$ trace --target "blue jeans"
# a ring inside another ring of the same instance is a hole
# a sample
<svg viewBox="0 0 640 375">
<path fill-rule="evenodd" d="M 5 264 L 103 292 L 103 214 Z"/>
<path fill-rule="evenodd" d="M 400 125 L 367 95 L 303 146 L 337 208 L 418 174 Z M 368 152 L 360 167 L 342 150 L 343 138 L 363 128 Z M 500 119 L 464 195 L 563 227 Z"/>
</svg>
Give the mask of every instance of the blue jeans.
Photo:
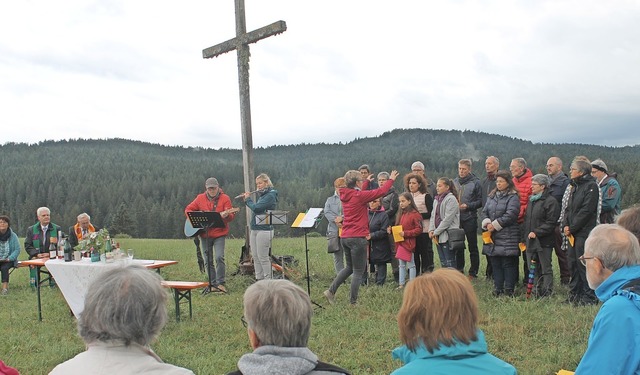
<svg viewBox="0 0 640 375">
<path fill-rule="evenodd" d="M 409 271 L 409 280 L 415 279 L 416 275 L 415 254 L 412 254 L 411 260 L 409 262 L 399 259 L 399 285 L 405 285 L 406 275 L 405 269 L 408 267 Z"/>
<path fill-rule="evenodd" d="M 450 249 L 448 242 L 447 242 L 437 244 L 438 252 L 440 258 L 441 268 L 456 268 L 456 253 Z"/>
<path fill-rule="evenodd" d="M 225 236 L 214 238 L 205 238 L 201 237 L 200 240 L 204 255 L 205 268 L 207 271 L 209 279 L 210 286 L 225 285 L 225 278 L 226 266 L 224 257 L 225 245 Z M 213 251 L 215 248 L 215 267 L 214 269 L 213 255 Z"/>
<path fill-rule="evenodd" d="M 353 274 L 351 282 L 350 293 L 350 303 L 355 304 L 357 300 L 359 289 L 364 272 L 367 266 L 367 240 L 362 237 L 355 237 L 353 238 L 342 238 L 341 243 L 344 249 L 346 264 L 345 268 L 340 271 L 329 288 L 330 293 L 335 294 L 338 288 L 347 278 Z"/>
</svg>

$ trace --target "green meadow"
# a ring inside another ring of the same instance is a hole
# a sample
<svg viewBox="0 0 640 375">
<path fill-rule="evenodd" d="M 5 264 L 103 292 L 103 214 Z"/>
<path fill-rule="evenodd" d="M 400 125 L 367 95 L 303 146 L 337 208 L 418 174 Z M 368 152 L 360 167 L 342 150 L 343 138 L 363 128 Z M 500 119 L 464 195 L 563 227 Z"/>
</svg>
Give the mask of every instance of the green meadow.
<svg viewBox="0 0 640 375">
<path fill-rule="evenodd" d="M 309 346 L 321 359 L 351 370 L 353 374 L 388 374 L 402 364 L 391 359 L 391 350 L 400 344 L 395 319 L 402 300 L 402 292 L 397 290 L 389 267 L 389 282 L 383 287 L 373 285 L 361 288 L 358 305 L 352 308 L 348 302 L 348 287 L 342 286 L 337 293 L 337 303 L 329 306 L 322 294 L 334 277 L 332 255 L 326 253 L 326 239 L 310 235 L 308 251 L 311 299 L 321 307 L 316 307 Z M 482 277 L 473 282 L 480 301 L 481 317 L 480 326 L 486 334 L 490 352 L 515 366 L 520 374 L 553 374 L 561 369 L 574 370 L 585 349 L 592 321 L 600 306 L 574 307 L 563 303 L 567 293 L 566 288 L 559 285 L 559 276 L 556 269 L 555 295 L 544 300 L 526 299 L 522 287 L 517 298 L 492 297 L 492 284 Z M 163 361 L 191 369 L 197 374 L 224 374 L 235 369 L 238 357 L 250 350 L 246 330 L 241 324 L 243 291 L 252 283 L 252 277 L 236 274 L 243 240 L 228 238 L 226 248 L 227 278 L 228 295 L 203 295 L 197 290 L 193 292 L 193 320 L 188 320 L 188 306 L 182 305 L 182 321 L 177 324 L 172 295 L 168 299 L 169 321 L 153 348 Z M 11 274 L 9 295 L 0 297 L 0 359 L 19 370 L 21 374 L 46 374 L 55 366 L 84 350 L 84 345 L 76 331 L 76 320 L 72 317 L 60 291 L 42 286 L 43 322 L 38 322 L 36 294 L 29 286 L 27 268 L 19 268 Z M 122 247 L 135 249 L 136 259 L 178 260 L 179 264 L 163 268 L 161 274 L 165 280 L 198 281 L 207 279 L 197 267 L 194 243 L 190 240 L 120 239 Z M 273 255 L 293 255 L 298 262 L 291 279 L 307 291 L 304 238 L 274 238 Z M 481 257 L 481 271 L 485 268 L 484 257 Z M 20 259 L 27 259 L 23 250 Z"/>
</svg>

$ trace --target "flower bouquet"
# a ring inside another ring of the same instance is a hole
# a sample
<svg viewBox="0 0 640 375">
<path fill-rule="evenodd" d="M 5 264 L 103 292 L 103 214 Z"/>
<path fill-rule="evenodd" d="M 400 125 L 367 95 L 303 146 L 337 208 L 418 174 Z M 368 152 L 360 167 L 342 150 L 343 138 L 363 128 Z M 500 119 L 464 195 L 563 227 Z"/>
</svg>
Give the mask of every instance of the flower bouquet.
<svg viewBox="0 0 640 375">
<path fill-rule="evenodd" d="M 74 249 L 79 251 L 83 253 L 88 252 L 93 248 L 100 253 L 103 252 L 106 243 L 109 239 L 109 234 L 108 230 L 103 228 L 96 232 L 90 233 L 87 237 L 82 239 Z"/>
</svg>

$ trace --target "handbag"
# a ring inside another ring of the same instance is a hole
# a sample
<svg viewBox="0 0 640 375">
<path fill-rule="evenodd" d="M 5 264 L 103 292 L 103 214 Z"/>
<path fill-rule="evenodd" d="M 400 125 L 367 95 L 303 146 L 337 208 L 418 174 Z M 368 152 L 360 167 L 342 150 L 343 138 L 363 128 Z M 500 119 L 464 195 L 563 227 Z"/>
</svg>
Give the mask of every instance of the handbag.
<svg viewBox="0 0 640 375">
<path fill-rule="evenodd" d="M 328 242 L 327 251 L 329 253 L 335 253 L 341 250 L 340 242 L 340 238 L 339 238 L 337 233 L 336 233 L 327 237 Z"/>
<path fill-rule="evenodd" d="M 447 230 L 448 238 L 448 242 L 450 250 L 455 251 L 463 250 L 465 247 L 465 233 L 464 229 L 460 228 L 449 228 Z"/>
</svg>

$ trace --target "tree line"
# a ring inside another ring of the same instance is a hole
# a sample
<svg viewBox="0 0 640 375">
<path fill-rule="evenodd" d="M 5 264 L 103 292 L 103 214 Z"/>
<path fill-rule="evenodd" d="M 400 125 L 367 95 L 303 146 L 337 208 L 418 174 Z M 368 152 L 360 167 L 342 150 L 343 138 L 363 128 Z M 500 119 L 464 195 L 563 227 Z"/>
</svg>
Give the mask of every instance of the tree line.
<svg viewBox="0 0 640 375">
<path fill-rule="evenodd" d="M 28 226 L 36 222 L 36 209 L 44 205 L 51 209 L 53 222 L 67 228 L 74 224 L 79 213 L 87 212 L 96 226 L 109 228 L 111 232 L 130 235 L 139 238 L 183 238 L 184 208 L 203 190 L 206 178 L 213 176 L 219 180 L 222 189 L 232 198 L 243 192 L 242 155 L 240 150 L 166 146 L 122 139 L 96 140 L 75 139 L 62 141 L 45 141 L 34 144 L 8 143 L 0 146 L 0 164 L 2 179 L 0 186 L 0 213 L 10 215 L 12 229 L 23 237 Z M 524 157 L 533 173 L 546 173 L 545 166 L 549 156 L 558 156 L 564 161 L 566 174 L 570 162 L 576 155 L 584 155 L 591 159 L 602 158 L 612 172 L 616 172 L 623 191 L 622 206 L 627 207 L 640 201 L 639 146 L 615 147 L 574 144 L 541 144 L 504 136 L 472 131 L 409 129 L 397 129 L 375 137 L 359 138 L 344 144 L 302 144 L 254 149 L 255 173 L 268 173 L 279 193 L 278 209 L 288 211 L 290 223 L 300 213 L 311 207 L 323 207 L 327 197 L 333 194 L 333 181 L 350 169 L 356 169 L 362 164 L 368 164 L 374 173 L 397 169 L 403 174 L 409 172 L 411 163 L 417 160 L 424 162 L 428 178 L 457 177 L 457 161 L 465 157 L 474 160 L 473 173 L 480 178 L 485 177 L 484 162 L 488 155 L 499 157 L 501 169 L 508 169 L 510 159 Z M 244 238 L 245 216 L 242 210 L 230 225 L 230 236 Z M 301 231 L 285 225 L 276 227 L 276 234 L 282 236 L 302 235 Z M 322 222 L 317 229 L 323 233 L 327 223 Z M 243 207 L 242 201 L 232 201 L 234 206 Z M 398 181 L 395 189 L 402 190 L 402 183 Z"/>
</svg>

